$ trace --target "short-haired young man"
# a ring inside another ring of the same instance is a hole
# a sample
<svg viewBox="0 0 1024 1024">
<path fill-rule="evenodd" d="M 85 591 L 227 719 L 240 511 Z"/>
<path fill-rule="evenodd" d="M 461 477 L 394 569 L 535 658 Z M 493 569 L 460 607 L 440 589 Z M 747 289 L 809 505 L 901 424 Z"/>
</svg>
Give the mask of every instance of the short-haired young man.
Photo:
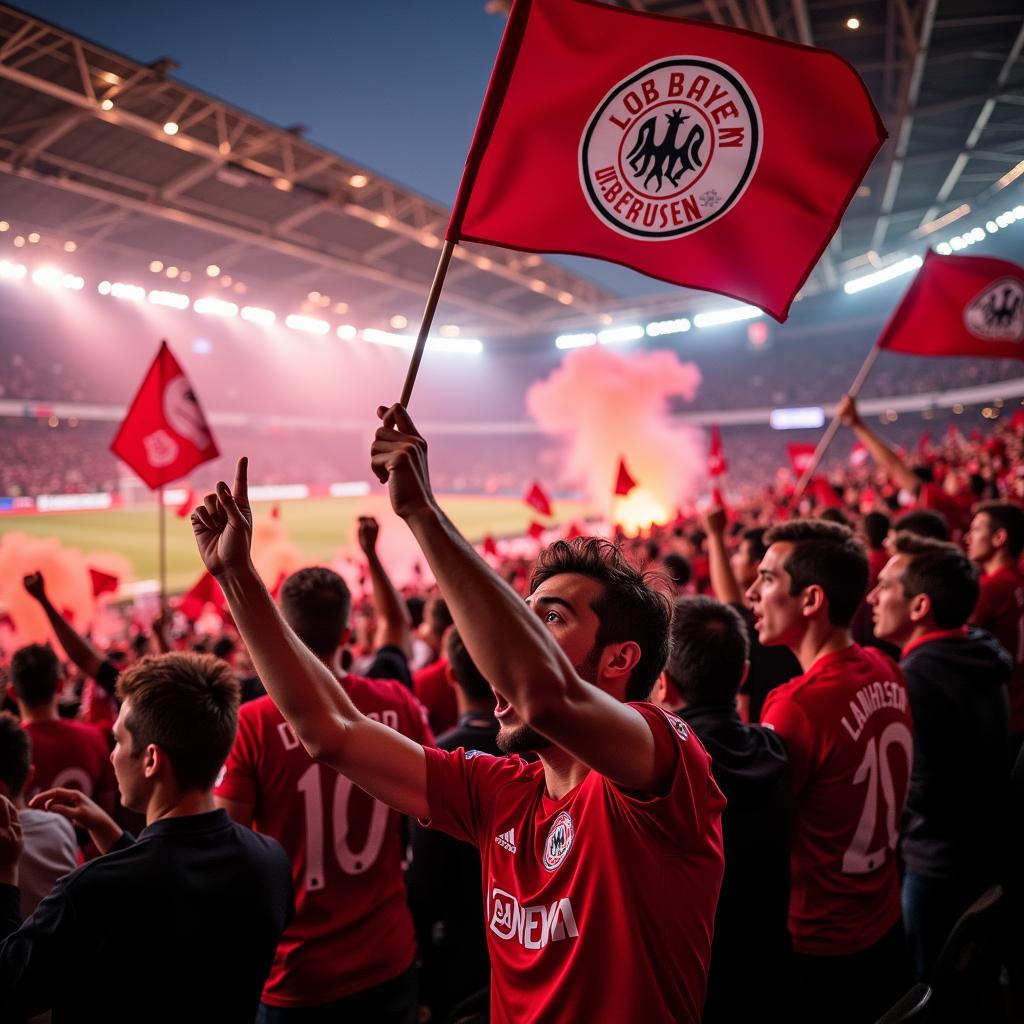
<svg viewBox="0 0 1024 1024">
<path fill-rule="evenodd" d="M 787 922 L 790 888 L 790 840 L 791 788 L 788 755 L 783 741 L 772 729 L 742 723 L 736 707 L 736 694 L 748 670 L 749 638 L 738 610 L 706 596 L 677 598 L 671 626 L 671 653 L 656 690 L 656 700 L 691 726 L 711 757 L 713 775 L 728 801 L 722 817 L 725 870 L 716 916 L 707 997 L 701 1024 L 729 1024 L 745 1020 L 784 1021 L 790 946 Z"/>
<path fill-rule="evenodd" d="M 416 924 L 421 962 L 421 1003 L 432 1010 L 432 1019 L 446 1020 L 457 1005 L 489 985 L 490 970 L 481 889 L 480 855 L 474 847 L 434 829 L 414 826 L 412 838 L 413 857 L 406 875 L 411 907 Z M 462 748 L 499 756 L 493 691 L 473 662 L 455 626 L 447 630 L 444 647 L 448 684 L 456 695 L 459 712 L 457 726 L 437 738 L 437 748 L 448 751 Z"/>
<path fill-rule="evenodd" d="M 792 881 L 789 923 L 794 947 L 795 991 L 802 1001 L 794 1016 L 800 1021 L 871 1022 L 902 994 L 909 972 L 901 916 L 899 880 L 896 859 L 897 827 L 905 802 L 913 753 L 912 724 L 905 684 L 897 666 L 881 652 L 852 643 L 849 625 L 866 591 L 868 563 L 863 547 L 849 529 L 832 523 L 804 519 L 773 527 L 765 538 L 769 547 L 749 594 L 761 643 L 789 646 L 805 673 L 773 691 L 766 701 L 761 720 L 782 735 L 790 753 L 794 798 Z"/>
<path fill-rule="evenodd" d="M 264 989 L 258 1020 L 264 1024 L 307 1018 L 311 1014 L 392 1024 L 416 1020 L 415 938 L 401 869 L 405 844 L 401 816 L 308 754 L 270 697 L 264 696 L 241 706 L 237 738 L 214 790 L 216 801 L 234 820 L 280 841 L 291 860 L 296 913 L 281 939 Z M 398 680 L 371 679 L 345 672 L 340 666 L 351 601 L 345 580 L 327 567 L 302 568 L 283 582 L 279 599 L 286 622 L 333 676 L 337 689 L 344 692 L 363 714 L 423 744 L 432 742 L 425 711 L 409 690 Z"/>
<path fill-rule="evenodd" d="M 123 805 L 146 815 L 147 825 L 136 842 L 80 790 L 57 789 L 38 794 L 32 805 L 62 814 L 89 830 L 96 845 L 107 853 L 62 879 L 19 929 L 17 825 L 13 804 L 0 806 L 0 935 L 0 1004 L 13 1019 L 52 1008 L 57 1019 L 90 1021 L 175 1020 L 252 1021 L 279 936 L 291 912 L 291 879 L 288 861 L 278 844 L 231 822 L 213 803 L 211 786 L 235 736 L 239 687 L 227 665 L 209 656 L 169 654 L 140 661 L 119 676 L 118 693 L 122 702 L 114 730 L 116 744 L 111 756 Z M 116 971 L 114 987 L 98 982 Z"/>
<path fill-rule="evenodd" d="M 73 827 L 62 817 L 57 814 L 25 807 L 24 795 L 33 775 L 31 744 L 28 734 L 13 715 L 0 712 L 0 792 L 11 800 L 17 811 L 22 830 L 23 848 L 19 865 L 19 883 L 22 919 L 29 917 L 38 904 L 52 889 L 58 878 L 73 871 L 78 865 L 78 849 Z"/>
<path fill-rule="evenodd" d="M 966 536 L 968 554 L 982 571 L 978 601 L 970 620 L 972 624 L 991 633 L 1013 658 L 1014 668 L 1008 684 L 1012 752 L 1016 753 L 1024 743 L 1024 635 L 1020 629 L 1024 617 L 1024 577 L 1020 570 L 1019 563 L 1024 547 L 1024 509 L 1015 503 L 1007 501 L 989 501 L 978 505 Z"/>
<path fill-rule="evenodd" d="M 431 493 L 424 441 L 401 405 L 383 409 L 370 460 L 377 477 L 388 482 L 392 508 L 406 521 L 423 551 L 473 660 L 495 691 L 501 749 L 537 752 L 537 762 L 427 749 L 363 716 L 283 623 L 249 559 L 251 524 L 242 459 L 233 492 L 223 483 L 193 513 L 193 526 L 206 567 L 222 582 L 231 610 L 269 691 L 307 749 L 378 798 L 481 848 L 492 974 L 491 1021 L 637 1020 L 697 1024 L 703 1001 L 714 913 L 723 867 L 720 821 L 723 802 L 703 749 L 680 720 L 645 701 L 666 659 L 670 605 L 609 544 L 592 539 L 554 545 L 539 564 L 527 604 L 492 571 L 442 514 Z"/>
<path fill-rule="evenodd" d="M 61 718 L 58 711 L 57 694 L 61 678 L 60 662 L 50 645 L 33 644 L 18 649 L 11 659 L 9 691 L 16 701 L 23 726 L 31 739 L 34 771 L 28 798 L 42 790 L 62 787 L 79 789 L 94 799 L 106 811 L 113 812 L 115 803 L 115 782 L 109 758 L 109 747 L 97 727 Z"/>
<path fill-rule="evenodd" d="M 905 867 L 902 890 L 904 919 L 918 980 L 925 980 L 947 936 L 961 913 L 988 887 L 998 880 L 999 858 L 1009 770 L 1008 721 L 1004 684 L 1013 669 L 1010 657 L 985 631 L 964 627 L 978 596 L 977 572 L 968 557 L 954 545 L 902 533 L 893 538 L 893 554 L 870 597 L 877 634 L 902 648 L 901 668 L 906 679 L 914 723 L 914 763 L 901 833 L 901 851 Z"/>
</svg>

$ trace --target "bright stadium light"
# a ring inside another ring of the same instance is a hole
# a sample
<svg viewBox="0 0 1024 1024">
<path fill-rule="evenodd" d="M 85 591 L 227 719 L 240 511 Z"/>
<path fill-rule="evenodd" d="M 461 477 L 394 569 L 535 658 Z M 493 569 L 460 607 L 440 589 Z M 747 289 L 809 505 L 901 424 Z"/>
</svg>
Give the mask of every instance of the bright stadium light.
<svg viewBox="0 0 1024 1024">
<path fill-rule="evenodd" d="M 644 328 L 639 325 L 625 325 L 619 327 L 609 328 L 598 332 L 597 338 L 599 343 L 603 345 L 613 344 L 634 341 L 644 336 Z"/>
<path fill-rule="evenodd" d="M 182 310 L 187 309 L 190 303 L 189 297 L 185 294 L 162 290 L 151 290 L 148 294 L 148 301 L 152 304 Z"/>
<path fill-rule="evenodd" d="M 881 270 L 847 281 L 844 285 L 844 291 L 848 294 L 853 294 L 884 283 L 920 268 L 924 260 L 919 256 L 915 255 L 899 261 Z"/>
<path fill-rule="evenodd" d="M 140 286 L 118 282 L 101 281 L 98 287 L 99 294 L 108 295 L 118 299 L 136 302 L 146 300 L 146 290 Z"/>
<path fill-rule="evenodd" d="M 724 309 L 699 313 L 695 315 L 693 322 L 697 328 L 703 328 L 728 324 L 757 318 L 765 315 L 761 309 L 752 305 L 742 305 Z"/>
<path fill-rule="evenodd" d="M 336 333 L 337 337 L 342 340 L 354 340 L 358 334 L 358 330 L 354 325 L 348 324 L 342 324 L 337 328 Z"/>
<path fill-rule="evenodd" d="M 945 242 L 941 242 L 936 247 L 936 251 L 941 255 L 950 255 L 953 251 L 951 246 Z"/>
<path fill-rule="evenodd" d="M 59 287 L 61 283 L 62 271 L 54 267 L 48 266 L 42 266 L 34 270 L 31 275 L 31 280 L 38 286 L 45 288 L 51 289 Z"/>
<path fill-rule="evenodd" d="M 330 326 L 328 322 L 317 318 L 305 316 L 297 314 L 290 314 L 285 319 L 286 326 L 295 330 L 319 335 L 323 335 L 328 333 Z"/>
<path fill-rule="evenodd" d="M 263 326 L 268 326 L 272 324 L 276 321 L 276 314 L 270 310 L 253 306 L 243 306 L 239 314 L 243 320 Z"/>
<path fill-rule="evenodd" d="M 401 348 L 411 348 L 414 343 L 413 337 L 408 335 L 401 335 L 373 328 L 365 328 L 361 333 L 363 340 L 368 342 Z"/>
<path fill-rule="evenodd" d="M 555 343 L 556 348 L 564 350 L 589 346 L 597 344 L 597 335 L 594 333 L 575 333 L 556 336 Z"/>
<path fill-rule="evenodd" d="M 478 355 L 483 351 L 483 345 L 480 340 L 468 338 L 429 338 L 426 345 L 427 351 L 461 354 Z M 415 346 L 415 337 L 411 335 L 403 335 L 372 328 L 365 328 L 361 333 L 363 340 L 373 343 L 409 350 Z"/>
<path fill-rule="evenodd" d="M 26 276 L 27 270 L 24 264 L 16 263 L 5 259 L 0 261 L 0 278 L 10 280 L 21 280 Z"/>
<path fill-rule="evenodd" d="M 688 332 L 692 326 L 690 320 L 686 318 L 678 318 L 670 320 L 653 322 L 646 325 L 646 332 L 649 337 L 656 337 L 678 333 Z"/>
<path fill-rule="evenodd" d="M 210 297 L 206 297 L 195 300 L 192 307 L 196 313 L 228 318 L 238 315 L 238 305 L 232 302 Z"/>
</svg>

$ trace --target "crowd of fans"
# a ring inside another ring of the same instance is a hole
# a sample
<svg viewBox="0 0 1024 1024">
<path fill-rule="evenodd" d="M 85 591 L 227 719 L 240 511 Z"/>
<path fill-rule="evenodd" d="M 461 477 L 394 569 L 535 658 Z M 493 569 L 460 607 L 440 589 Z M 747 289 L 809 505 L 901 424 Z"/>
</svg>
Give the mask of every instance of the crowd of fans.
<svg viewBox="0 0 1024 1024">
<path fill-rule="evenodd" d="M 480 559 L 435 508 L 423 444 L 403 410 L 394 406 L 374 442 L 372 467 L 413 532 L 437 581 L 392 580 L 377 554 L 377 523 L 359 523 L 367 590 L 356 595 L 328 568 L 297 571 L 270 597 L 249 563 L 245 468 L 192 515 L 200 554 L 227 598 L 217 627 L 169 608 L 148 624 L 126 615 L 124 635 L 101 651 L 51 604 L 39 573 L 24 579 L 61 646 L 29 645 L 5 655 L 8 712 L 0 723 L 0 1003 L 11 1020 L 53 1009 L 55 1019 L 179 1018 L 185 1011 L 220 1020 L 485 1021 L 875 1021 L 916 982 L 931 989 L 934 1020 L 1020 1020 L 1024 770 L 1024 417 L 1004 416 L 982 436 L 948 430 L 906 452 L 845 400 L 841 419 L 865 454 L 856 466 L 843 459 L 797 494 L 791 475 L 630 536 L 560 540 L 528 559 L 497 542 Z M 943 951 L 959 916 L 997 906 L 1001 922 L 975 952 Z M 123 980 L 116 1013 L 95 978 L 114 961 Z"/>
</svg>

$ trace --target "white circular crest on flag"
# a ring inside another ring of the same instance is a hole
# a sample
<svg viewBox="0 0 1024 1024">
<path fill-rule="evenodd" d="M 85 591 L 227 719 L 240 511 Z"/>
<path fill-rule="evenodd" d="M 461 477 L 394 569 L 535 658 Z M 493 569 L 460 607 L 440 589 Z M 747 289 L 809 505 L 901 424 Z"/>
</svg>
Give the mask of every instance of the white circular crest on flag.
<svg viewBox="0 0 1024 1024">
<path fill-rule="evenodd" d="M 163 409 L 166 420 L 176 433 L 190 441 L 201 451 L 210 445 L 211 438 L 197 400 L 188 381 L 184 375 L 178 375 L 166 383 L 163 398 Z"/>
<path fill-rule="evenodd" d="M 1015 277 L 1004 277 L 990 284 L 964 308 L 964 323 L 969 332 L 982 340 L 1020 342 L 1024 337 L 1024 287 Z"/>
<path fill-rule="evenodd" d="M 574 825 L 570 814 L 566 811 L 561 811 L 555 818 L 550 827 L 544 843 L 542 859 L 543 866 L 549 871 L 556 870 L 571 850 L 574 838 Z"/>
<path fill-rule="evenodd" d="M 693 56 L 677 56 L 653 62 L 622 80 L 610 90 L 592 114 L 580 141 L 579 168 L 582 188 L 591 208 L 604 223 L 625 236 L 654 241 L 672 239 L 701 230 L 733 207 L 751 181 L 761 153 L 763 134 L 760 112 L 752 92 L 736 71 L 719 61 Z"/>
</svg>

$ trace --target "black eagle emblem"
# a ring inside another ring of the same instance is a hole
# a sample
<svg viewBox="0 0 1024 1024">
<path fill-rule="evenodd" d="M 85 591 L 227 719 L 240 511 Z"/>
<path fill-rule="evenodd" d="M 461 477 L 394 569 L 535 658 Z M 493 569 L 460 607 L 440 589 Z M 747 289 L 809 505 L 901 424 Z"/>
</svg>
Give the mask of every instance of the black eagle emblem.
<svg viewBox="0 0 1024 1024">
<path fill-rule="evenodd" d="M 699 123 L 692 126 L 681 145 L 677 140 L 682 123 L 690 118 L 677 109 L 666 115 L 668 125 L 664 136 L 660 142 L 655 141 L 657 116 L 653 115 L 640 127 L 635 145 L 626 157 L 636 178 L 643 178 L 643 187 L 647 190 L 652 180 L 656 181 L 655 191 L 660 192 L 666 178 L 674 187 L 678 187 L 683 172 L 699 169 L 703 163 L 700 151 L 706 137 L 704 129 Z"/>
</svg>

